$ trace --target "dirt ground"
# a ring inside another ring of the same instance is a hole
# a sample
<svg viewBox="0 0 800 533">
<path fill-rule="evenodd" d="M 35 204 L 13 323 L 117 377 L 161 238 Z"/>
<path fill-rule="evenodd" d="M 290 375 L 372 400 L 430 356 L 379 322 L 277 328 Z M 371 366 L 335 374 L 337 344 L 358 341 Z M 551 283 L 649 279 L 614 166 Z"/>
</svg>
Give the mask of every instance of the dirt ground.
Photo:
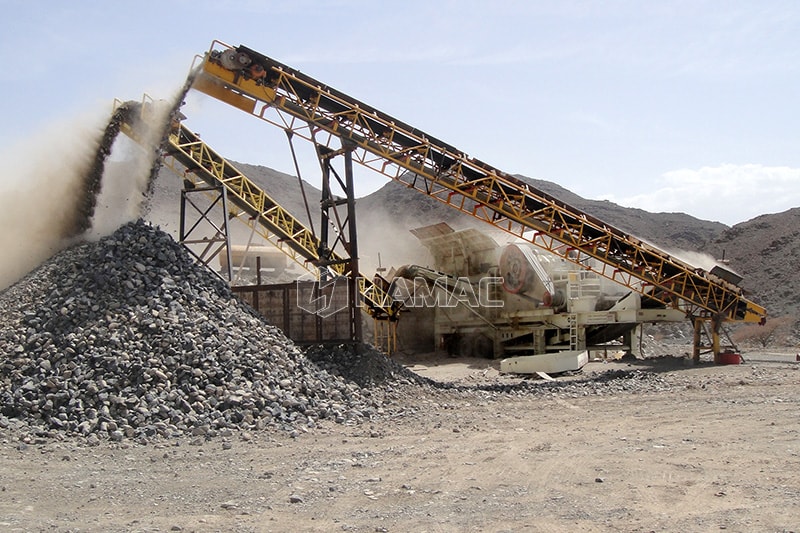
<svg viewBox="0 0 800 533">
<path fill-rule="evenodd" d="M 669 384 L 668 390 L 607 395 L 484 396 L 437 390 L 405 391 L 406 412 L 367 425 L 351 426 L 325 424 L 296 438 L 273 432 L 239 433 L 206 441 L 185 438 L 142 445 L 124 442 L 85 447 L 79 440 L 22 444 L 9 433 L 0 433 L 0 529 L 7 531 L 315 531 L 401 532 L 502 531 L 800 531 L 800 420 L 799 399 L 800 369 L 792 357 L 749 357 L 747 364 L 722 366 L 656 362 L 637 365 L 658 374 Z M 500 383 L 518 379 L 498 374 L 496 361 L 431 359 L 406 363 L 421 375 L 464 383 Z M 630 365 L 616 362 L 588 364 L 583 373 Z"/>
</svg>

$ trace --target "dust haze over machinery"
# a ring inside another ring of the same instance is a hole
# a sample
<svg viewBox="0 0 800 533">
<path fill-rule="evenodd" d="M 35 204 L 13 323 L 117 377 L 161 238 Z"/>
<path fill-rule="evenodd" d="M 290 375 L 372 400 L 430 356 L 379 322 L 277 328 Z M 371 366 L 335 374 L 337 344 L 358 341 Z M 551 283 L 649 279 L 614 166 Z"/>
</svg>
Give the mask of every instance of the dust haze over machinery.
<svg viewBox="0 0 800 533">
<path fill-rule="evenodd" d="M 562 254 L 570 251 L 558 248 L 562 244 L 615 265 L 618 270 L 601 272 L 603 276 L 617 277 L 622 271 L 647 283 L 655 282 L 666 293 L 678 294 L 710 309 L 720 304 L 727 306 L 742 296 L 740 289 L 710 282 L 704 274 L 633 236 L 568 205 L 528 184 L 477 159 L 440 140 L 281 63 L 244 46 L 233 47 L 217 40 L 201 62 L 203 71 L 195 88 L 274 125 L 291 128 L 294 134 L 334 150 L 338 148 L 336 141 L 352 143 L 355 161 L 381 174 L 525 240 L 535 240 L 542 233 L 554 241 L 549 251 Z M 711 302 L 717 295 L 706 294 L 696 299 L 694 292 L 670 287 L 687 275 L 701 292 L 706 288 L 727 292 L 723 302 Z M 717 309 L 732 316 L 745 310 Z M 756 315 L 760 312 L 755 305 L 751 311 Z M 617 280 L 626 283 L 624 274 Z"/>
<path fill-rule="evenodd" d="M 743 297 L 736 281 L 728 283 L 724 275 L 705 272 L 556 199 L 526 183 L 464 153 L 447 144 L 245 46 L 234 47 L 215 41 L 202 60 L 200 77 L 189 76 L 182 90 L 161 115 L 148 121 L 152 134 L 135 133 L 151 162 L 142 166 L 144 178 L 131 180 L 146 193 L 153 179 L 168 127 L 170 133 L 169 152 L 194 173 L 194 164 L 207 164 L 205 181 L 212 185 L 219 183 L 240 197 L 236 204 L 260 225 L 266 219 L 275 231 L 289 230 L 292 235 L 298 227 L 289 212 L 269 222 L 277 206 L 273 201 L 268 213 L 253 195 L 255 191 L 242 175 L 216 154 L 216 161 L 198 161 L 196 147 L 210 154 L 210 149 L 199 140 L 199 136 L 172 119 L 190 86 L 314 143 L 321 161 L 342 155 L 449 206 L 591 270 L 666 306 L 688 305 L 684 309 L 704 320 L 726 319 L 752 321 L 763 319 L 765 311 Z M 118 105 L 99 141 L 74 201 L 74 219 L 66 218 L 64 232 L 70 237 L 89 228 L 103 180 L 103 167 L 122 123 L 135 122 L 135 115 L 156 103 L 125 103 Z M 316 236 L 304 229 L 305 235 L 291 246 L 307 260 L 349 265 L 349 275 L 357 275 L 357 253 L 345 258 L 323 254 L 327 241 L 315 242 Z M 355 247 L 355 213 L 349 210 L 346 220 L 351 220 L 349 243 L 339 233 L 336 239 L 349 255 L 348 245 Z M 582 255 L 598 259 L 597 263 L 584 263 Z M 353 190 L 347 192 L 348 210 L 352 201 Z M 323 210 L 327 202 L 338 203 L 338 199 L 322 199 Z M 228 169 L 222 175 L 214 175 L 218 168 Z M 320 230 L 327 235 L 327 222 Z M 288 220 L 292 226 L 280 227 Z"/>
</svg>

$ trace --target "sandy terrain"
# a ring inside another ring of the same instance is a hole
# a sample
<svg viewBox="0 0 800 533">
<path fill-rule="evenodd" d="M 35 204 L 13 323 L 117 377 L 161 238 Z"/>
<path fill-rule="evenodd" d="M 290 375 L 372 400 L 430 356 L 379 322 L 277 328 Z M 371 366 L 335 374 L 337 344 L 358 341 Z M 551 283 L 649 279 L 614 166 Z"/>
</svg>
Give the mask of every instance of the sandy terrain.
<svg viewBox="0 0 800 533">
<path fill-rule="evenodd" d="M 542 531 L 800 531 L 800 411 L 798 407 L 799 366 L 791 360 L 763 362 L 756 355 L 740 366 L 683 365 L 681 361 L 659 361 L 636 366 L 657 375 L 668 386 L 659 390 L 593 394 L 508 395 L 404 388 L 399 401 L 408 408 L 390 418 L 352 427 L 328 423 L 296 438 L 273 432 L 236 433 L 208 440 L 185 438 L 142 445 L 126 442 L 87 447 L 79 440 L 21 443 L 10 432 L 0 434 L 0 527 L 5 531 Z M 426 360 L 412 364 L 415 371 L 430 377 L 464 383 L 505 383 L 518 379 L 497 374 L 496 361 Z M 616 368 L 632 369 L 625 363 L 590 363 L 582 374 Z"/>
</svg>

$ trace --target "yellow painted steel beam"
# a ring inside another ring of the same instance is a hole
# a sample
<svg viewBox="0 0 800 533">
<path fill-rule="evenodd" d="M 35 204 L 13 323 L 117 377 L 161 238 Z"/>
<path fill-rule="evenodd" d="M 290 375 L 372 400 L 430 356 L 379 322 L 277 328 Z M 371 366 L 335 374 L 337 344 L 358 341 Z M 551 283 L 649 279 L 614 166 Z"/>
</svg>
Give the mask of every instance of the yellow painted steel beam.
<svg viewBox="0 0 800 533">
<path fill-rule="evenodd" d="M 214 151 L 187 128 L 181 124 L 178 130 L 173 130 L 169 135 L 169 144 L 165 153 L 176 160 L 202 180 L 211 185 L 223 185 L 227 190 L 229 200 L 276 235 L 280 235 L 285 245 L 312 262 L 319 259 L 317 251 L 318 241 L 308 229 L 231 164 Z M 346 274 L 340 265 L 337 274 Z"/>
<path fill-rule="evenodd" d="M 222 186 L 226 189 L 229 201 L 249 216 L 248 222 L 261 229 L 260 235 L 306 268 L 320 259 L 318 251 L 320 242 L 309 229 L 228 161 L 212 149 L 195 134 L 181 123 L 174 123 L 169 132 L 163 155 L 168 167 L 182 177 L 193 183 L 201 181 L 213 186 Z M 400 309 L 400 302 L 394 302 L 390 295 L 372 281 L 358 274 L 357 287 L 366 310 L 375 318 L 396 319 Z M 349 276 L 349 261 L 332 251 L 328 267 L 338 275 Z M 146 142 L 135 124 L 123 124 L 121 130 L 137 142 Z M 185 169 L 182 173 L 175 163 L 179 163 Z M 147 106 L 142 105 L 142 112 L 146 112 Z"/>
<path fill-rule="evenodd" d="M 255 51 L 241 46 L 234 49 L 246 55 L 265 72 L 255 72 L 247 69 L 229 70 L 219 62 L 220 54 L 235 48 L 216 40 L 203 57 L 198 80 L 193 88 L 225 101 L 248 102 L 236 107 L 303 138 L 335 150 L 344 138 L 355 144 L 353 160 L 426 195 L 573 262 L 581 262 L 572 252 L 577 251 L 600 260 L 601 266 L 590 270 L 669 306 L 685 308 L 694 316 L 721 316 L 726 320 L 761 322 L 766 316 L 766 309 L 745 298 L 741 288 L 685 263 L 647 243 L 558 200 L 517 178 L 488 165 L 437 139 Z"/>
<path fill-rule="evenodd" d="M 296 263 L 311 273 L 316 275 L 316 268 L 310 264 L 307 254 L 299 254 L 297 250 L 287 246 L 282 236 L 270 230 L 262 224 L 255 224 L 252 216 L 234 205 L 234 209 L 229 215 L 234 216 L 249 227 L 265 240 L 280 250 Z M 146 95 L 143 102 L 135 105 L 141 105 L 139 114 L 131 117 L 140 121 L 139 123 L 122 123 L 121 131 L 138 143 L 144 146 L 148 146 L 154 142 L 146 132 L 146 128 L 139 127 L 143 124 L 147 124 L 158 117 L 148 116 L 148 107 L 158 104 Z M 162 158 L 164 165 L 180 178 L 196 186 L 209 183 L 201 179 L 195 171 L 184 165 L 169 153 L 163 153 Z M 116 98 L 114 105 L 115 109 L 126 103 Z M 212 180 L 211 184 L 216 185 Z"/>
<path fill-rule="evenodd" d="M 281 242 L 312 263 L 320 259 L 318 252 L 320 242 L 310 230 L 225 159 L 214 151 L 181 123 L 179 129 L 170 133 L 167 154 L 175 159 L 206 182 L 213 185 L 221 184 L 227 189 L 229 201 L 249 214 L 258 223 L 277 236 Z M 371 281 L 363 276 L 358 275 L 358 289 L 367 308 L 373 314 L 384 314 L 390 317 L 396 315 L 398 308 L 389 295 Z M 351 275 L 347 268 L 350 262 L 333 251 L 330 259 L 332 263 L 328 268 L 343 276 Z"/>
</svg>

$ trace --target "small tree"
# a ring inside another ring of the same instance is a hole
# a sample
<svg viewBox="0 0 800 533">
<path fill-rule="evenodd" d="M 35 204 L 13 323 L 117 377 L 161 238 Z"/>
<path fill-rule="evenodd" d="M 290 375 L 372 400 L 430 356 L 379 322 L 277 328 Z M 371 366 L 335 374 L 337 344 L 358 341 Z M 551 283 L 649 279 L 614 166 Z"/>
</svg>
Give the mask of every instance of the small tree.
<svg viewBox="0 0 800 533">
<path fill-rule="evenodd" d="M 786 316 L 768 319 L 764 325 L 752 324 L 746 325 L 739 328 L 733 333 L 732 338 L 737 344 L 754 345 L 764 348 L 770 345 L 779 344 L 784 344 L 794 321 L 793 317 Z"/>
</svg>

